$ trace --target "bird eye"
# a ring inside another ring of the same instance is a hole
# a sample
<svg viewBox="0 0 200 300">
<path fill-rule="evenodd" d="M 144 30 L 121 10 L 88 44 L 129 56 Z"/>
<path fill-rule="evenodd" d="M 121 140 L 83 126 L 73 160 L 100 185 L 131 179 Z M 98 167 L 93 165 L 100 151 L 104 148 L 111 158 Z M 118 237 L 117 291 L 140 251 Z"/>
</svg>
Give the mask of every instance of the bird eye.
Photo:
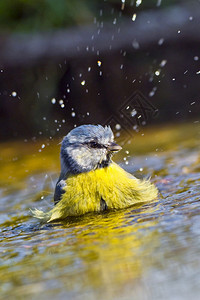
<svg viewBox="0 0 200 300">
<path fill-rule="evenodd" d="M 98 149 L 96 148 L 101 149 L 105 147 L 105 146 L 100 144 L 93 141 L 90 142 L 86 144 L 91 148 L 95 148 Z"/>
<path fill-rule="evenodd" d="M 99 144 L 93 141 L 92 141 L 88 143 L 89 147 L 94 148 L 102 148 L 102 145 Z"/>
</svg>

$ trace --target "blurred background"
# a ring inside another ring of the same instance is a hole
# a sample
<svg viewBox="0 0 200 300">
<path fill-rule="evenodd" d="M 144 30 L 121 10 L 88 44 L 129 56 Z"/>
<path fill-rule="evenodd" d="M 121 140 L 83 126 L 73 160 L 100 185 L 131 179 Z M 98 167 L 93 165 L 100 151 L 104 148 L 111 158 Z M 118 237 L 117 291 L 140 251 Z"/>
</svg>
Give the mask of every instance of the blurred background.
<svg viewBox="0 0 200 300">
<path fill-rule="evenodd" d="M 199 299 L 200 291 L 200 196 L 200 94 L 200 0 L 84 0 L 0 0 L 0 204 L 0 299 L 30 299 L 35 300 L 58 299 L 92 300 L 97 299 L 178 300 Z M 47 211 L 53 207 L 53 194 L 60 170 L 59 154 L 61 138 L 75 126 L 89 123 L 110 124 L 115 133 L 116 141 L 125 147 L 113 158 L 125 169 L 139 178 L 149 178 L 158 187 L 159 196 L 156 201 L 102 214 L 89 214 L 76 219 L 54 224 L 41 224 L 31 216 L 30 209 L 37 208 Z"/>
<path fill-rule="evenodd" d="M 0 0 L 0 140 L 14 139 L 62 136 L 74 126 L 87 123 L 101 124 L 112 123 L 120 123 L 121 128 L 137 130 L 137 126 L 147 126 L 151 124 L 170 123 L 191 121 L 199 122 L 200 109 L 199 92 L 200 68 L 200 52 L 199 48 L 200 38 L 200 1 L 168 0 L 129 1 L 121 0 L 95 0 L 91 1 L 43 0 L 28 1 L 24 0 Z"/>
</svg>

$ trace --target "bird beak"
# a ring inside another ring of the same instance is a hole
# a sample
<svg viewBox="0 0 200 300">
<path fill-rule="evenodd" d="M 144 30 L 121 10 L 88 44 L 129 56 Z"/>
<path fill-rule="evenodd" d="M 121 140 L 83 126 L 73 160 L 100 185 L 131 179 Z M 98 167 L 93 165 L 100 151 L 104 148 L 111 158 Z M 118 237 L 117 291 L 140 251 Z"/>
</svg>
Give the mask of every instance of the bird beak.
<svg viewBox="0 0 200 300">
<path fill-rule="evenodd" d="M 123 148 L 117 144 L 113 142 L 109 144 L 107 148 L 109 151 L 114 152 L 115 152 L 119 151 Z"/>
</svg>

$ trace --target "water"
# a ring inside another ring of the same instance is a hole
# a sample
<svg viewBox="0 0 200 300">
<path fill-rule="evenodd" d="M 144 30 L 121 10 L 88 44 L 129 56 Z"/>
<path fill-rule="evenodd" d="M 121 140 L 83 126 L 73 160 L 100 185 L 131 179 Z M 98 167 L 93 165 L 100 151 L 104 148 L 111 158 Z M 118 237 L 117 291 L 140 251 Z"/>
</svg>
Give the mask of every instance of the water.
<svg viewBox="0 0 200 300">
<path fill-rule="evenodd" d="M 123 162 L 124 168 L 138 176 L 151 176 L 154 183 L 158 186 L 160 193 L 158 200 L 142 206 L 136 206 L 123 210 L 100 214 L 91 214 L 62 223 L 41 225 L 29 215 L 29 208 L 37 207 L 47 210 L 52 204 L 52 194 L 59 170 L 59 146 L 57 141 L 37 152 L 45 141 L 23 143 L 17 142 L 1 144 L 0 165 L 1 169 L 0 180 L 1 209 L 0 222 L 0 293 L 2 299 L 138 299 L 199 299 L 200 289 L 200 216 L 200 156 L 199 147 L 200 125 L 183 125 L 145 131 L 143 136 L 139 133 L 133 137 L 132 143 L 126 145 L 116 158 L 119 162 Z M 122 159 L 127 156 L 128 166 Z"/>
</svg>

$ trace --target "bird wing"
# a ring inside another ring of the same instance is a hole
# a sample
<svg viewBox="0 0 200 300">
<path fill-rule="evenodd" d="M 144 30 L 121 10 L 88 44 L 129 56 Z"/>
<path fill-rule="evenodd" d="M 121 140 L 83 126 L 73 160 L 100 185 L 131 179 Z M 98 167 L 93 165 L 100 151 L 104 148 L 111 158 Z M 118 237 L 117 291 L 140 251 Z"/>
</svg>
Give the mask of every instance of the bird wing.
<svg viewBox="0 0 200 300">
<path fill-rule="evenodd" d="M 64 188 L 66 185 L 66 181 L 62 179 L 63 180 L 58 180 L 58 181 L 55 188 L 54 197 L 54 204 L 56 205 L 61 199 L 62 194 L 65 192 Z"/>
<path fill-rule="evenodd" d="M 104 211 L 108 209 L 108 207 L 106 202 L 101 196 L 100 205 L 100 211 Z"/>
</svg>

